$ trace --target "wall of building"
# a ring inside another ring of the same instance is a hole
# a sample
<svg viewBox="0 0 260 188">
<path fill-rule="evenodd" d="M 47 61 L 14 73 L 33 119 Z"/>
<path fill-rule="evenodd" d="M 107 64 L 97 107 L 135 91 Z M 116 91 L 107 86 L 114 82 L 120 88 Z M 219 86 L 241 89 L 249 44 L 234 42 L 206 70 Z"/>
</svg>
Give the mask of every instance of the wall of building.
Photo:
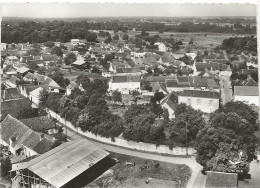
<svg viewBox="0 0 260 188">
<path fill-rule="evenodd" d="M 214 111 L 219 108 L 219 99 L 207 98 L 188 97 L 185 96 L 179 96 L 178 99 L 178 103 L 184 103 L 188 105 L 189 105 L 196 110 L 201 110 L 201 111 L 206 113 L 210 113 Z"/>
<path fill-rule="evenodd" d="M 25 146 L 23 146 L 23 151 L 25 156 L 26 155 L 28 157 L 34 156 L 39 154 L 37 153 L 33 150 Z"/>
<path fill-rule="evenodd" d="M 256 106 L 259 106 L 259 97 L 257 96 L 240 96 L 234 95 L 234 101 L 238 101 L 245 102 L 249 104 L 252 104 Z"/>
<path fill-rule="evenodd" d="M 141 83 L 139 82 L 131 82 L 115 83 L 109 82 L 109 90 L 116 90 L 120 91 L 123 94 L 129 94 L 129 91 L 136 90 L 138 90 L 140 93 L 141 87 Z"/>
<path fill-rule="evenodd" d="M 79 129 L 76 129 L 70 122 L 66 121 L 66 126 L 67 126 L 73 130 L 78 132 L 78 133 L 87 137 L 95 140 L 113 145 L 118 146 L 125 148 L 133 149 L 142 151 L 158 153 L 162 154 L 177 155 L 186 155 L 186 148 L 177 147 L 172 149 L 171 151 L 169 148 L 169 146 L 165 145 L 161 145 L 157 147 L 155 144 L 146 143 L 140 142 L 128 141 L 121 138 L 116 137 L 114 142 L 109 138 L 102 137 L 98 135 L 93 134 L 90 132 L 84 132 Z M 49 114 L 54 118 L 55 118 L 62 123 L 65 124 L 65 120 L 53 111 L 49 110 Z M 188 154 L 191 155 L 195 154 L 195 152 L 196 152 L 194 148 L 188 148 Z"/>
<path fill-rule="evenodd" d="M 175 118 L 175 111 L 166 104 L 164 104 L 166 103 L 162 104 L 162 107 L 168 110 L 169 115 L 169 119 L 171 119 Z"/>
</svg>

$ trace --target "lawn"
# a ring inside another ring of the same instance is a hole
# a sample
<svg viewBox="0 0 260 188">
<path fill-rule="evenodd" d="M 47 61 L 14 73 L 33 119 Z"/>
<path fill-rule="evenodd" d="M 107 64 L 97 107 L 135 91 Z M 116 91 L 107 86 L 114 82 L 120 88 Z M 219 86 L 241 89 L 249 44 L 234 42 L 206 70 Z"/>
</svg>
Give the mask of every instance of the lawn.
<svg viewBox="0 0 260 188">
<path fill-rule="evenodd" d="M 173 188 L 186 187 L 188 181 L 191 175 L 191 170 L 188 166 L 176 164 L 154 161 L 140 158 L 136 157 L 119 154 L 112 153 L 111 158 L 118 160 L 118 163 L 110 169 L 100 177 L 90 184 L 89 183 L 88 187 L 132 187 L 150 187 L 155 187 L 153 188 L 162 187 L 169 187 Z"/>
</svg>

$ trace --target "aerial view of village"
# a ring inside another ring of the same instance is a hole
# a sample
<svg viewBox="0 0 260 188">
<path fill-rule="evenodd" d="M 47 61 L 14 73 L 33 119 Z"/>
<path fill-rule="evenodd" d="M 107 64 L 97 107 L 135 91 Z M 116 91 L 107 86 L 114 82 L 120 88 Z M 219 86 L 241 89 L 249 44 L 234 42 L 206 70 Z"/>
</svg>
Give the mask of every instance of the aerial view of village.
<svg viewBox="0 0 260 188">
<path fill-rule="evenodd" d="M 2 4 L 1 39 L 1 65 L 0 164 L 0 188 L 150 188 L 260 188 L 260 138 L 257 42 L 256 5 L 242 4 L 178 4 L 90 4 L 86 3 L 70 4 L 47 4 L 10 4 Z"/>
</svg>

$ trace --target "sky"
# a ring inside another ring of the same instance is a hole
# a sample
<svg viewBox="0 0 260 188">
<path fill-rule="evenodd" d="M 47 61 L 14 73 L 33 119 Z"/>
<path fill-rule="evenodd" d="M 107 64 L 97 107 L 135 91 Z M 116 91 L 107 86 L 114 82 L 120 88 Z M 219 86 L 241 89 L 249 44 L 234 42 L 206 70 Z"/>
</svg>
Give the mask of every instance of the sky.
<svg viewBox="0 0 260 188">
<path fill-rule="evenodd" d="M 72 3 L 6 3 L 2 3 L 2 17 L 20 17 L 43 18 L 56 18 L 79 17 L 117 17 L 122 16 L 126 17 L 133 16 L 145 16 L 178 17 L 188 17 L 211 16 L 256 16 L 256 6 L 247 4 L 179 4 L 131 4 L 127 3 L 123 4 L 115 3 Z"/>
</svg>

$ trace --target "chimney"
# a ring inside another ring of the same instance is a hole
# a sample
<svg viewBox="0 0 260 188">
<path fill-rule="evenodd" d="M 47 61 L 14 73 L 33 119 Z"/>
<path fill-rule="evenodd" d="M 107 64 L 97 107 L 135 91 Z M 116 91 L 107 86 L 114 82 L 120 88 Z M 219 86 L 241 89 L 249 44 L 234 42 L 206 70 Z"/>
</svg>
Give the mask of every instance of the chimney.
<svg viewBox="0 0 260 188">
<path fill-rule="evenodd" d="M 40 141 L 44 138 L 44 134 L 42 133 L 40 136 Z"/>
</svg>

